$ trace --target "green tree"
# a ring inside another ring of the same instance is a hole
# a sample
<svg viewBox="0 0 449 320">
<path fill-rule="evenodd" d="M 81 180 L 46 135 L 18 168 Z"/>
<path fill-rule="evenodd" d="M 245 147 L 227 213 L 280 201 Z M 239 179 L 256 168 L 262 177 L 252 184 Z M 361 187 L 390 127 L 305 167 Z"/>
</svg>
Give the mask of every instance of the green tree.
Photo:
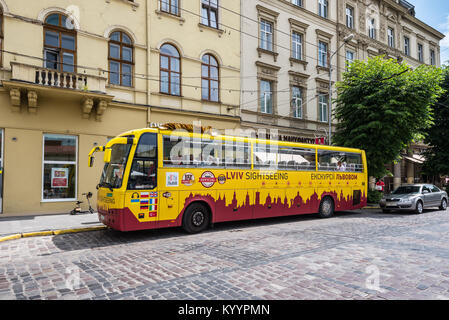
<svg viewBox="0 0 449 320">
<path fill-rule="evenodd" d="M 427 160 L 424 165 L 424 170 L 428 175 L 432 176 L 449 175 L 449 66 L 442 66 L 444 80 L 443 78 L 442 86 L 445 91 L 443 95 L 438 100 L 433 107 L 434 113 L 434 124 L 428 129 L 425 141 L 430 147 L 425 153 Z"/>
<path fill-rule="evenodd" d="M 400 64 L 394 59 L 386 60 L 382 55 L 363 61 L 354 61 L 343 76 L 343 80 L 337 84 L 338 95 L 334 115 L 338 122 L 337 129 L 332 142 L 338 145 L 358 148 L 366 150 L 369 175 L 378 178 L 383 177 L 386 173 L 385 164 L 397 160 L 400 153 L 405 148 L 416 138 L 420 138 L 432 124 L 432 106 L 437 100 L 443 91 L 440 85 L 442 78 L 441 69 L 423 65 L 413 70 L 405 63 Z"/>
</svg>

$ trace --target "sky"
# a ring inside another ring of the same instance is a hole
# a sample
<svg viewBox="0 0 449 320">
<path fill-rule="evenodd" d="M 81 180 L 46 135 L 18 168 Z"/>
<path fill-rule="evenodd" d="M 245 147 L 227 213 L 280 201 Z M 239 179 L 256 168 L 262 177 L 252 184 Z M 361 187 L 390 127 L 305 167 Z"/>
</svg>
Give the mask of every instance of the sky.
<svg viewBox="0 0 449 320">
<path fill-rule="evenodd" d="M 441 50 L 441 63 L 444 64 L 444 63 L 449 64 L 449 0 L 408 0 L 411 4 L 415 5 L 416 17 L 430 26 L 441 32 L 447 36 L 440 42 Z"/>
</svg>

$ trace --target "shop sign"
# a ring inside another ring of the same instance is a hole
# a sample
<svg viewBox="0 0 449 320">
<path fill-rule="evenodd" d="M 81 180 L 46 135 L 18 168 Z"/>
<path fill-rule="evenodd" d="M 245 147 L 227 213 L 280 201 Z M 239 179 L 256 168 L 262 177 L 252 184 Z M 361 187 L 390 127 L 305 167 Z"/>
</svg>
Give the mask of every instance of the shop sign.
<svg viewBox="0 0 449 320">
<path fill-rule="evenodd" d="M 51 173 L 51 188 L 68 188 L 68 181 L 69 169 L 67 168 L 52 168 Z"/>
</svg>

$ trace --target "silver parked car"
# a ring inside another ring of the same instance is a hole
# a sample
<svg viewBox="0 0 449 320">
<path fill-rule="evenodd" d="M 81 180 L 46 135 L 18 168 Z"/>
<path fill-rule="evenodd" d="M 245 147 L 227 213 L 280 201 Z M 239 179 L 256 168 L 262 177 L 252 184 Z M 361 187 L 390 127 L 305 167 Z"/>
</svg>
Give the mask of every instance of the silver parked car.
<svg viewBox="0 0 449 320">
<path fill-rule="evenodd" d="M 425 184 L 411 184 L 407 185 L 402 185 L 390 194 L 384 195 L 379 204 L 383 212 L 388 212 L 395 210 L 415 211 L 417 213 L 422 213 L 424 208 L 437 207 L 441 210 L 446 210 L 448 202 L 448 194 L 437 187 L 433 185 Z"/>
</svg>

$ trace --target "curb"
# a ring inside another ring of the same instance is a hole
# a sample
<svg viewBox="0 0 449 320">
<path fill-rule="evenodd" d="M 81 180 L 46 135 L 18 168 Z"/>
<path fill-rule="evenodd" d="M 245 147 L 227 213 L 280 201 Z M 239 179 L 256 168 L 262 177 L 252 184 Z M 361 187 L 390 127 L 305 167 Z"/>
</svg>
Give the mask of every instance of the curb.
<svg viewBox="0 0 449 320">
<path fill-rule="evenodd" d="M 23 238 L 42 236 L 60 235 L 62 234 L 75 233 L 91 231 L 95 231 L 107 229 L 107 227 L 105 226 L 99 226 L 95 227 L 78 228 L 70 229 L 64 229 L 48 231 L 43 231 L 24 233 L 20 233 L 2 237 L 0 237 L 0 242 L 2 242 Z"/>
</svg>

